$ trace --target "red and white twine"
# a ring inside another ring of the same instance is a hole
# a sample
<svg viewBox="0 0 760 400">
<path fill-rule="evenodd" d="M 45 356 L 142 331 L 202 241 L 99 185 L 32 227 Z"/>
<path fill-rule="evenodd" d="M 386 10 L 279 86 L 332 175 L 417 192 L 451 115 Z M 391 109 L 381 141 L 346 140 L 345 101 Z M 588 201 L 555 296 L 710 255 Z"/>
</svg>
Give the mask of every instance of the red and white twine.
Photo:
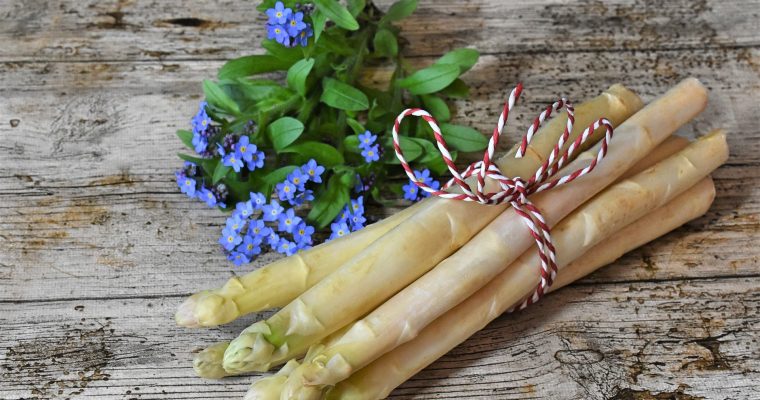
<svg viewBox="0 0 760 400">
<path fill-rule="evenodd" d="M 514 309 L 522 309 L 538 301 L 552 284 L 557 273 L 555 249 L 551 239 L 551 230 L 541 212 L 527 197 L 532 194 L 565 184 L 592 171 L 606 155 L 608 143 L 613 134 L 613 127 L 607 119 L 601 118 L 591 124 L 563 152 L 562 150 L 572 131 L 575 120 L 573 106 L 564 97 L 546 108 L 533 122 L 522 139 L 514 158 L 522 158 L 535 133 L 545 120 L 564 107 L 567 113 L 567 123 L 562 135 L 547 159 L 527 181 L 520 177 L 505 177 L 493 163 L 494 153 L 510 112 L 522 91 L 522 84 L 518 84 L 511 92 L 492 134 L 482 160 L 470 165 L 460 174 L 455 165 L 446 142 L 436 121 L 427 111 L 417 108 L 405 109 L 396 119 L 392 130 L 393 144 L 396 155 L 410 180 L 423 190 L 435 196 L 455 200 L 470 201 L 491 205 L 509 203 L 523 219 L 536 243 L 541 266 L 540 273 L 541 279 L 532 295 L 528 297 Z M 399 126 L 406 116 L 420 117 L 427 122 L 432 129 L 439 150 L 453 178 L 439 189 L 434 189 L 416 177 L 413 171 L 404 157 L 399 140 Z M 592 159 L 589 165 L 564 176 L 550 180 L 588 139 L 591 134 L 599 127 L 604 127 L 606 132 L 596 157 Z M 485 192 L 486 176 L 499 184 L 500 190 L 493 192 Z M 475 190 L 464 180 L 476 174 Z M 462 193 L 452 193 L 445 190 L 455 184 L 460 188 Z"/>
</svg>

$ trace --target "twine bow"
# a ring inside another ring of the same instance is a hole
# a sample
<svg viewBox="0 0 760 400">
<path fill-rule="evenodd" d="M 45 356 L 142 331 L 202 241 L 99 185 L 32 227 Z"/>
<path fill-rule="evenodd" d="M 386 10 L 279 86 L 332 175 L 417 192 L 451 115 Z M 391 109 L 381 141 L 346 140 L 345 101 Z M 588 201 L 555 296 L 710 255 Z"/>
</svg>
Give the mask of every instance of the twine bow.
<svg viewBox="0 0 760 400">
<path fill-rule="evenodd" d="M 567 113 L 567 122 L 563 133 L 547 159 L 528 180 L 518 177 L 506 177 L 493 162 L 494 153 L 510 112 L 522 91 L 522 84 L 518 84 L 511 92 L 492 134 L 482 160 L 471 164 L 460 174 L 453 161 L 446 142 L 436 121 L 427 111 L 417 108 L 405 109 L 396 119 L 392 130 L 393 144 L 396 155 L 410 180 L 423 190 L 435 196 L 454 200 L 469 201 L 490 205 L 509 203 L 518 215 L 522 217 L 536 243 L 540 260 L 540 269 L 541 279 L 534 292 L 513 309 L 522 309 L 538 301 L 552 284 L 557 274 L 555 247 L 552 243 L 551 230 L 541 212 L 529 199 L 529 195 L 550 189 L 565 184 L 591 172 L 607 153 L 607 145 L 613 134 L 612 124 L 605 118 L 600 118 L 588 126 L 569 146 L 566 150 L 562 150 L 572 131 L 575 120 L 573 105 L 563 97 L 546 108 L 533 122 L 522 139 L 514 158 L 522 158 L 536 132 L 546 119 L 564 107 Z M 413 171 L 404 157 L 399 140 L 399 126 L 406 116 L 420 117 L 428 123 L 432 130 L 442 157 L 453 177 L 439 189 L 434 189 L 416 177 Z M 606 132 L 596 156 L 587 166 L 562 177 L 551 179 L 586 141 L 598 127 L 604 127 Z M 499 184 L 500 190 L 485 193 L 486 176 Z M 464 179 L 476 174 L 476 186 L 474 190 Z M 460 188 L 462 193 L 452 193 L 445 190 L 455 184 Z"/>
</svg>

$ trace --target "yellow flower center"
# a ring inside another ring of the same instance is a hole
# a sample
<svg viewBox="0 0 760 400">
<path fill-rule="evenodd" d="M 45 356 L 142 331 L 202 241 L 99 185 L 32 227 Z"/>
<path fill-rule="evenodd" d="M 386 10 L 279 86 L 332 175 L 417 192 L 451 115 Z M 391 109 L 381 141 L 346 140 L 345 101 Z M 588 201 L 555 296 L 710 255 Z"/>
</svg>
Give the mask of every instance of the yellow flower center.
<svg viewBox="0 0 760 400">
<path fill-rule="evenodd" d="M 283 190 L 286 192 L 290 192 L 290 188 L 289 186 L 285 186 Z"/>
<path fill-rule="evenodd" d="M 241 146 L 240 151 L 244 153 L 245 152 L 246 152 L 247 147 L 245 146 Z"/>
<path fill-rule="evenodd" d="M 229 237 L 227 238 L 228 242 L 232 243 L 234 240 L 235 239 L 231 236 L 227 236 Z"/>
<path fill-rule="evenodd" d="M 283 14 L 281 13 L 283 12 L 277 12 L 276 15 L 279 19 L 280 16 L 281 18 Z"/>
<path fill-rule="evenodd" d="M 275 28 L 275 33 L 279 34 L 281 31 L 279 28 Z"/>
<path fill-rule="evenodd" d="M 315 173 L 316 172 L 312 169 L 311 169 L 308 171 L 309 175 L 313 176 Z"/>
<path fill-rule="evenodd" d="M 291 219 L 286 219 L 285 222 L 286 225 L 290 225 L 292 223 Z"/>
</svg>

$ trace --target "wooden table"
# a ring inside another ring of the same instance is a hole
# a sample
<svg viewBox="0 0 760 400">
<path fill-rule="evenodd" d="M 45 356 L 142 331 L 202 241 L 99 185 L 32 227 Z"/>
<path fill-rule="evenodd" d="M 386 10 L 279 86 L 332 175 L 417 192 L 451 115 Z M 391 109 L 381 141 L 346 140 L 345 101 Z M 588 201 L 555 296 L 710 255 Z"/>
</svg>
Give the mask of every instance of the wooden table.
<svg viewBox="0 0 760 400">
<path fill-rule="evenodd" d="M 179 194 L 172 173 L 181 164 L 174 154 L 183 148 L 173 131 L 187 127 L 201 95 L 200 80 L 211 77 L 226 59 L 256 51 L 264 30 L 251 1 L 7 0 L 0 3 L 0 372 L 0 398 L 7 399 L 233 399 L 242 398 L 251 377 L 211 381 L 196 378 L 190 365 L 193 351 L 235 334 L 254 318 L 209 331 L 179 329 L 173 325 L 173 309 L 189 294 L 252 268 L 232 268 L 215 245 L 225 216 Z M 590 1 L 423 1 L 417 13 L 403 25 L 415 63 L 424 64 L 453 47 L 470 46 L 482 51 L 481 61 L 464 78 L 475 87 L 470 100 L 458 103 L 456 118 L 485 132 L 491 130 L 506 92 L 518 79 L 527 85 L 513 127 L 525 127 L 529 118 L 559 95 L 584 100 L 616 81 L 626 84 L 648 101 L 684 77 L 697 76 L 711 89 L 709 109 L 680 132 L 690 138 L 716 127 L 728 128 L 732 157 L 714 176 L 719 195 L 708 214 L 516 315 L 502 317 L 394 392 L 393 398 L 760 399 L 760 106 L 760 1 Z M 268 254 L 257 265 L 274 259 Z"/>
</svg>

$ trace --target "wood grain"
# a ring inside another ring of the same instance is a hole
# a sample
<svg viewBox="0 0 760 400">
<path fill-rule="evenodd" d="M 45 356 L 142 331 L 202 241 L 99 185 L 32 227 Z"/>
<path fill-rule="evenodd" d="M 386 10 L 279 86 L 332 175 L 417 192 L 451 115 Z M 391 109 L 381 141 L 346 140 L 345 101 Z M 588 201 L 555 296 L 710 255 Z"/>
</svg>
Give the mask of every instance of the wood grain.
<svg viewBox="0 0 760 400">
<path fill-rule="evenodd" d="M 416 13 L 402 24 L 411 55 L 438 55 L 455 47 L 472 46 L 485 53 L 540 53 L 553 52 L 653 50 L 672 49 L 676 50 L 756 47 L 760 42 L 755 31 L 759 11 L 756 0 L 721 1 L 717 0 L 615 0 L 611 1 L 575 0 L 560 2 L 555 0 L 519 1 L 480 0 L 474 1 L 439 0 L 422 2 Z M 251 2 L 223 0 L 209 1 L 197 0 L 175 1 L 137 0 L 60 0 L 53 2 L 42 0 L 10 0 L 0 3 L 0 15 L 7 23 L 0 26 L 0 61 L 16 61 L 189 60 L 222 60 L 250 53 L 263 37 L 265 20 Z M 377 5 L 386 10 L 394 0 L 379 0 Z"/>
<path fill-rule="evenodd" d="M 269 253 L 245 268 L 232 268 L 215 246 L 225 216 L 179 194 L 172 178 L 182 148 L 173 131 L 186 126 L 201 97 L 200 80 L 214 76 L 224 59 L 254 52 L 261 37 L 261 19 L 249 1 L 11 1 L 0 3 L 0 157 L 0 398 L 192 399 L 241 398 L 250 377 L 213 382 L 195 378 L 190 367 L 191 350 L 237 334 L 245 321 L 207 332 L 174 328 L 171 313 L 184 296 L 266 263 L 278 256 Z M 413 64 L 425 65 L 450 48 L 467 45 L 485 54 L 465 79 L 473 88 L 470 99 L 456 104 L 455 118 L 484 132 L 491 130 L 509 86 L 521 80 L 527 88 L 509 128 L 511 142 L 539 110 L 561 94 L 579 102 L 618 81 L 650 100 L 687 75 L 699 77 L 711 89 L 709 109 L 679 133 L 689 138 L 715 127 L 726 127 L 732 154 L 728 163 L 714 174 L 718 195 L 707 215 L 640 249 L 519 315 L 503 317 L 397 390 L 393 398 L 759 399 L 760 246 L 760 36 L 754 26 L 760 12 L 759 1 L 523 1 L 422 1 L 418 12 L 404 26 Z M 376 216 L 395 211 L 374 209 Z"/>
</svg>

